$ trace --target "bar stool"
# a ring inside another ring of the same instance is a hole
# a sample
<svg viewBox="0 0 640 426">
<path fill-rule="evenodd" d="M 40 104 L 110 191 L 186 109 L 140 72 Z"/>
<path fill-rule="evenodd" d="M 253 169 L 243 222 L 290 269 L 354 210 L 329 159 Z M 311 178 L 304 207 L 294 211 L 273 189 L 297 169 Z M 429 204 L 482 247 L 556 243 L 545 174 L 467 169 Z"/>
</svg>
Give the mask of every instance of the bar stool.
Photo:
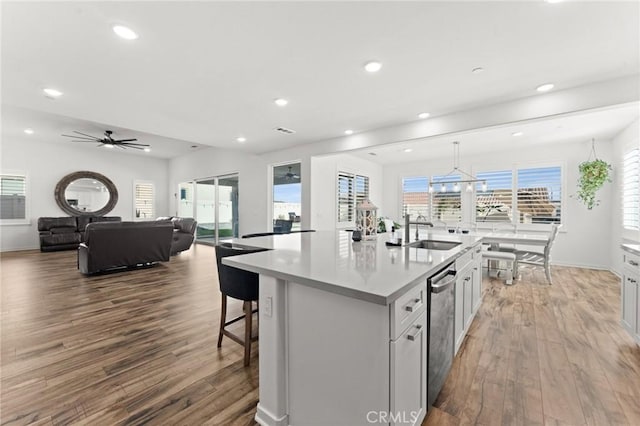
<svg viewBox="0 0 640 426">
<path fill-rule="evenodd" d="M 258 274 L 221 264 L 222 258 L 227 257 L 264 251 L 267 249 L 245 248 L 234 247 L 229 243 L 223 243 L 215 247 L 220 290 L 222 294 L 221 303 L 221 316 L 217 347 L 221 347 L 223 336 L 227 336 L 234 341 L 244 346 L 244 365 L 249 366 L 251 342 L 257 340 L 259 336 L 252 336 L 252 314 L 259 310 L 252 310 L 252 301 L 258 301 L 259 279 Z M 231 320 L 226 321 L 227 305 L 227 297 L 229 297 L 243 301 L 243 314 Z M 244 339 L 228 331 L 226 327 L 244 318 L 245 326 Z"/>
</svg>

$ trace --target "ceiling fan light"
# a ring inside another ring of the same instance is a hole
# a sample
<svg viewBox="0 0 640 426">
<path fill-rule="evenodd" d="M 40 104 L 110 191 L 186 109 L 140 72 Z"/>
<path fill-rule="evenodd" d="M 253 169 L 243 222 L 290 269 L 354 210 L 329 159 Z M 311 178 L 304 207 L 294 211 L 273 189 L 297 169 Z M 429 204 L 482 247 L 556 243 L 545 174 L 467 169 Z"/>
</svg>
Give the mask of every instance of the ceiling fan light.
<svg viewBox="0 0 640 426">
<path fill-rule="evenodd" d="M 113 144 L 108 143 L 104 144 L 105 149 L 106 148 L 110 148 L 110 149 L 115 147 L 115 145 Z"/>
<path fill-rule="evenodd" d="M 151 152 L 151 148 L 147 147 L 145 147 L 144 150 L 144 152 Z"/>
</svg>

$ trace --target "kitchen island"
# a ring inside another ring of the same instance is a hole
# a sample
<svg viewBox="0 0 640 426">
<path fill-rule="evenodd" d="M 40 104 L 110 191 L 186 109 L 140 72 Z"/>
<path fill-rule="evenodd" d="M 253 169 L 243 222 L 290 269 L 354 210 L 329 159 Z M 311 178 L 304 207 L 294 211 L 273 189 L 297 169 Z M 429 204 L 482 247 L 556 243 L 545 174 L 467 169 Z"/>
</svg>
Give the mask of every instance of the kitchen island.
<svg viewBox="0 0 640 426">
<path fill-rule="evenodd" d="M 350 425 L 378 423 L 387 424 L 420 424 L 427 411 L 427 379 L 429 297 L 427 279 L 462 259 L 469 265 L 474 255 L 477 262 L 481 237 L 469 235 L 423 234 L 421 238 L 460 243 L 449 250 L 434 250 L 409 247 L 386 247 L 387 234 L 370 241 L 352 242 L 350 232 L 322 232 L 279 235 L 232 241 L 235 246 L 262 247 L 269 251 L 225 258 L 222 263 L 260 274 L 259 317 L 260 349 L 260 399 L 255 420 L 264 425 L 339 424 Z M 460 280 L 460 295 L 467 291 L 461 287 L 469 283 L 469 296 L 473 276 L 477 285 L 480 274 L 477 268 Z M 470 323 L 469 315 L 463 318 L 460 314 L 461 330 Z M 469 310 L 479 305 L 468 301 Z"/>
</svg>

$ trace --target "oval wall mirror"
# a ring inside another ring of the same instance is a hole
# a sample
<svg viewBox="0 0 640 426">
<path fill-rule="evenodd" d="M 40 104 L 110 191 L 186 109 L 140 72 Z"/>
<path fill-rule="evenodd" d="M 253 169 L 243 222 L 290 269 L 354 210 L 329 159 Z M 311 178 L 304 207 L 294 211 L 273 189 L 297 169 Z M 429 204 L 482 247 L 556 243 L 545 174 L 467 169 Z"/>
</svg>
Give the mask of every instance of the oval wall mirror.
<svg viewBox="0 0 640 426">
<path fill-rule="evenodd" d="M 105 176 L 96 172 L 84 171 L 79 171 L 67 175 L 60 180 L 56 186 L 55 191 L 55 198 L 58 205 L 65 212 L 73 216 L 102 216 L 110 212 L 116 205 L 118 198 L 118 193 L 116 188 L 112 181 Z"/>
</svg>

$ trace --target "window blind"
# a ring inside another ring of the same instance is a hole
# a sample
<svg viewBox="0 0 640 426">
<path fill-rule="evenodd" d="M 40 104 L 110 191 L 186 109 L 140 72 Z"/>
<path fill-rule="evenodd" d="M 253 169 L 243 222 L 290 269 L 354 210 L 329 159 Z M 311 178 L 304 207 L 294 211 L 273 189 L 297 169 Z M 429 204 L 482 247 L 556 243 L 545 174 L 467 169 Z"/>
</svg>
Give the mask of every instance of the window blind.
<svg viewBox="0 0 640 426">
<path fill-rule="evenodd" d="M 561 205 L 561 166 L 552 167 L 517 169 L 517 210 L 519 223 L 560 223 L 562 206 Z"/>
<path fill-rule="evenodd" d="M 623 217 L 623 227 L 632 230 L 640 230 L 640 149 L 634 149 L 625 154 L 623 161 L 622 203 Z"/>
<path fill-rule="evenodd" d="M 488 222 L 490 223 L 511 222 L 513 209 L 513 170 L 503 170 L 501 171 L 495 171 L 478 173 L 476 177 L 486 182 L 486 191 L 482 191 L 482 182 L 478 183 L 476 190 L 476 223 Z"/>
<path fill-rule="evenodd" d="M 26 219 L 26 177 L 18 175 L 0 175 L 0 219 Z"/>
<path fill-rule="evenodd" d="M 445 185 L 445 191 L 442 191 L 442 185 L 438 182 L 443 181 L 453 182 L 460 181 L 460 176 L 433 176 L 433 192 L 431 198 L 431 219 L 447 222 L 460 222 L 462 217 L 461 200 L 461 191 L 453 191 L 453 184 L 449 183 Z"/>
<path fill-rule="evenodd" d="M 352 222 L 355 220 L 354 209 L 354 204 L 355 200 L 354 193 L 354 188 L 353 175 L 340 172 L 338 174 L 338 183 L 337 194 L 338 200 L 337 204 L 338 212 L 338 222 Z"/>
<path fill-rule="evenodd" d="M 414 220 L 418 215 L 426 216 L 429 211 L 429 206 L 428 177 L 411 177 L 409 178 L 403 178 L 402 188 L 403 196 L 402 214 L 403 218 L 408 213 Z"/>
<path fill-rule="evenodd" d="M 151 183 L 135 183 L 135 217 L 137 218 L 150 220 L 155 217 L 154 212 L 154 185 Z"/>
<path fill-rule="evenodd" d="M 369 197 L 369 177 L 345 172 L 338 172 L 337 189 L 337 218 L 339 223 L 355 222 L 356 218 L 355 210 L 358 203 L 370 198 Z"/>
</svg>

